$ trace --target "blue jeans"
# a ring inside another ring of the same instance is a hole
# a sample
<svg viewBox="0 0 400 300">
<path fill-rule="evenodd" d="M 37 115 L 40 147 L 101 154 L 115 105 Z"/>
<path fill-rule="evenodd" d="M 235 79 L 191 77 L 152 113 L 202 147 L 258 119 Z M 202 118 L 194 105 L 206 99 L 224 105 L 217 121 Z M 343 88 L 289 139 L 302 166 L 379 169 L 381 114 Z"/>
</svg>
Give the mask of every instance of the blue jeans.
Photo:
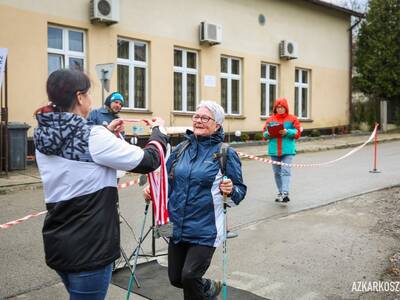
<svg viewBox="0 0 400 300">
<path fill-rule="evenodd" d="M 276 185 L 279 193 L 289 193 L 290 189 L 291 175 L 291 167 L 278 165 L 273 164 L 272 166 L 274 174 Z M 277 156 L 271 156 L 271 160 L 289 164 L 293 163 L 292 162 L 295 155 L 284 155 L 279 157 Z"/>
<path fill-rule="evenodd" d="M 102 268 L 95 270 L 75 273 L 61 272 L 57 271 L 63 282 L 70 296 L 70 300 L 104 300 L 106 296 L 110 281 L 111 281 L 112 269 L 112 263 Z"/>
</svg>

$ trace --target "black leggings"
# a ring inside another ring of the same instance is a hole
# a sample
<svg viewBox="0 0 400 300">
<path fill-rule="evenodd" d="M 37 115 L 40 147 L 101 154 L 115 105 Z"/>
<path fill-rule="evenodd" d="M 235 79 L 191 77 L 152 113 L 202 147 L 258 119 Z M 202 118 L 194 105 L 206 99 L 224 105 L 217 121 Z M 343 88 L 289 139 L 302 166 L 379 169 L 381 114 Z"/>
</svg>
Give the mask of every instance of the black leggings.
<svg viewBox="0 0 400 300">
<path fill-rule="evenodd" d="M 205 300 L 204 292 L 210 287 L 204 287 L 208 282 L 202 279 L 202 277 L 207 270 L 211 262 L 212 257 L 215 251 L 215 247 L 205 246 L 181 242 L 175 245 L 172 241 L 169 242 L 168 257 L 168 271 L 169 279 L 172 285 L 179 288 L 183 288 L 184 298 L 186 300 Z"/>
</svg>

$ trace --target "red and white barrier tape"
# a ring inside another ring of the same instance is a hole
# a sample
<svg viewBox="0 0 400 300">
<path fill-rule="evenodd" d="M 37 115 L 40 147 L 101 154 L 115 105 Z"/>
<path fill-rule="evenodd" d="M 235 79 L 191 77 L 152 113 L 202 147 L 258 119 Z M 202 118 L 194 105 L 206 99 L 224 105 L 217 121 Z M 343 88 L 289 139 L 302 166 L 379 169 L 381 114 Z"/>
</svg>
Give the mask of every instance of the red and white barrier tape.
<svg viewBox="0 0 400 300">
<path fill-rule="evenodd" d="M 261 161 L 266 163 L 287 166 L 302 168 L 303 167 L 313 167 L 324 166 L 332 164 L 345 158 L 355 153 L 372 141 L 376 134 L 378 126 L 377 124 L 374 129 L 370 137 L 361 145 L 355 148 L 346 154 L 336 159 L 327 162 L 310 164 L 289 164 L 273 161 L 270 159 L 261 158 L 253 155 L 246 154 L 242 152 L 237 151 L 239 156 L 249 158 L 249 159 Z M 0 226 L 1 229 L 5 229 L 9 228 L 14 225 L 19 224 L 28 219 L 42 215 L 48 212 L 43 210 L 42 212 L 31 214 L 19 219 L 2 224 Z M 129 181 L 125 183 L 118 184 L 118 189 L 127 188 L 127 187 L 139 184 L 139 179 L 134 179 L 136 180 Z M 132 119 L 132 122 L 139 122 L 135 120 L 141 121 L 143 119 Z"/>
<path fill-rule="evenodd" d="M 151 121 L 147 119 L 129 119 L 123 118 L 122 120 L 125 122 L 135 123 L 138 122 L 144 122 L 147 126 L 151 126 Z"/>
<path fill-rule="evenodd" d="M 47 213 L 47 210 L 36 213 L 30 214 L 22 218 L 2 224 L 0 224 L 0 228 L 2 229 L 6 229 L 18 224 L 19 224 L 31 218 L 39 216 Z M 127 187 L 139 184 L 139 179 L 134 179 L 134 180 L 123 183 L 118 184 L 117 187 L 119 189 L 127 188 Z M 124 122 L 144 122 L 147 126 L 151 126 L 151 121 L 146 119 L 123 119 Z M 122 138 L 121 134 L 119 136 Z"/>
<path fill-rule="evenodd" d="M 47 210 L 36 213 L 30 214 L 22 218 L 12 221 L 2 224 L 0 224 L 0 228 L 3 229 L 7 229 L 13 226 L 21 223 L 31 218 L 39 216 L 47 213 Z M 117 188 L 120 189 L 126 188 L 130 186 L 138 185 L 140 181 L 139 178 L 137 178 L 135 179 L 130 181 L 124 182 L 126 183 L 121 183 L 117 185 Z"/>
<path fill-rule="evenodd" d="M 377 132 L 378 124 L 376 124 L 374 129 L 367 141 L 366 141 L 361 145 L 358 146 L 349 152 L 342 156 L 336 159 L 327 162 L 308 164 L 301 164 L 297 163 L 293 164 L 290 164 L 274 161 L 270 159 L 261 158 L 256 156 L 243 153 L 244 152 L 237 151 L 238 156 L 249 158 L 249 159 L 261 161 L 266 163 L 284 166 L 295 167 L 299 168 L 306 167 L 314 167 L 325 166 L 330 165 L 343 159 L 355 153 L 361 149 L 369 143 L 375 136 Z"/>
<path fill-rule="evenodd" d="M 26 220 L 30 219 L 31 218 L 39 216 L 47 213 L 47 211 L 48 210 L 37 213 L 31 214 L 19 219 L 5 223 L 0 225 L 0 228 L 5 229 L 10 228 L 11 226 L 19 224 Z"/>
</svg>

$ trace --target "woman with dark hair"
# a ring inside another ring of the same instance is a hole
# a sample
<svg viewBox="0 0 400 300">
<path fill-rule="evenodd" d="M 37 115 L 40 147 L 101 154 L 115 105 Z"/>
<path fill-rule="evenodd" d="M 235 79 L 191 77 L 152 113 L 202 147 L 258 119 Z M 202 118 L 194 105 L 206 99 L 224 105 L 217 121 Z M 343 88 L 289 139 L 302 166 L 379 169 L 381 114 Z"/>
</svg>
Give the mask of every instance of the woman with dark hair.
<svg viewBox="0 0 400 300">
<path fill-rule="evenodd" d="M 129 144 L 115 136 L 114 132 L 123 130 L 123 121 L 116 119 L 106 126 L 89 126 L 86 119 L 91 107 L 90 80 L 83 72 L 70 70 L 59 70 L 52 73 L 47 80 L 47 93 L 50 104 L 37 110 L 35 115 L 39 124 L 34 133 L 37 162 L 42 179 L 46 205 L 48 212 L 44 221 L 43 235 L 46 264 L 58 273 L 62 279 L 71 299 L 105 299 L 111 276 L 112 263 L 120 256 L 120 231 L 117 207 L 118 201 L 116 170 L 128 170 L 139 173 L 146 173 L 156 170 L 160 164 L 160 158 L 156 146 L 148 144 L 144 149 Z M 159 132 L 162 120 L 156 119 L 150 139 L 159 142 L 165 149 L 169 137 Z"/>
</svg>

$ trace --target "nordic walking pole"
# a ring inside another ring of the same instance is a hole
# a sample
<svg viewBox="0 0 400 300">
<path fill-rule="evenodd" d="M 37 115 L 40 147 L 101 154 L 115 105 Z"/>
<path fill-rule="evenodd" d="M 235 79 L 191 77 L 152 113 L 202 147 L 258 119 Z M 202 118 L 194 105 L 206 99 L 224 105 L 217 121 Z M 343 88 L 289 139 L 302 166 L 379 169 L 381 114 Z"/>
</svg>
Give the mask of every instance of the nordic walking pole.
<svg viewBox="0 0 400 300">
<path fill-rule="evenodd" d="M 227 258 L 228 260 L 227 253 L 227 196 L 224 192 L 223 197 L 223 211 L 224 215 L 223 226 L 224 237 L 223 244 L 223 276 L 222 295 L 222 300 L 227 300 Z M 228 179 L 227 176 L 224 176 L 223 179 L 224 180 Z"/>
<path fill-rule="evenodd" d="M 144 215 L 144 219 L 142 224 L 141 231 L 139 239 L 139 242 L 135 252 L 134 263 L 132 267 L 131 274 L 128 287 L 126 298 L 126 300 L 129 300 L 131 292 L 133 281 L 133 280 L 135 277 L 135 271 L 139 254 L 141 244 L 143 240 L 144 229 L 148 212 L 150 201 L 151 200 L 146 200 L 146 203 Z"/>
</svg>

